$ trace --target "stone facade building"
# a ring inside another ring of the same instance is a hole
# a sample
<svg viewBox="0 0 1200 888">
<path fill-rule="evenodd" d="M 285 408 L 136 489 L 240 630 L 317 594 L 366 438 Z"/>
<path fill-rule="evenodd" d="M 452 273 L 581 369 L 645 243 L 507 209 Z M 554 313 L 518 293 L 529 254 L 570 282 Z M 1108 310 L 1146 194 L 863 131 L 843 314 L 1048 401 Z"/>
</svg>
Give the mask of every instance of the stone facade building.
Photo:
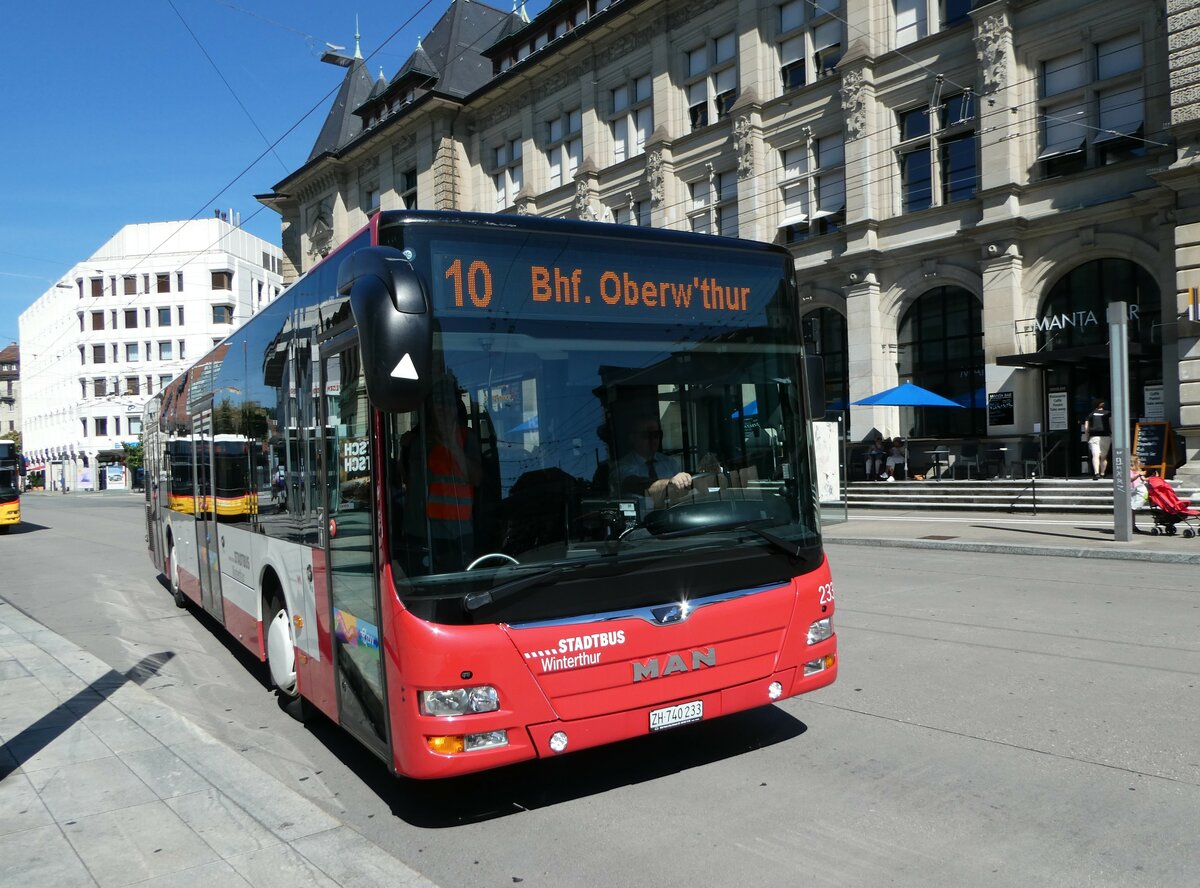
<svg viewBox="0 0 1200 888">
<path fill-rule="evenodd" d="M 282 213 L 285 278 L 306 270 L 383 207 L 536 214 L 703 231 L 783 243 L 795 256 L 807 338 L 826 366 L 827 410 L 843 416 L 854 441 L 873 431 L 953 444 L 960 456 L 1003 445 L 1010 461 L 1037 460 L 1044 474 L 1075 477 L 1083 472 L 1079 426 L 1097 399 L 1110 398 L 1106 305 L 1117 300 L 1130 306 L 1130 416 L 1170 422 L 1179 435 L 1179 461 L 1195 463 L 1200 447 L 1200 351 L 1187 312 L 1188 289 L 1199 286 L 1200 203 L 1193 166 L 1198 138 L 1195 3 L 1158 0 L 749 0 L 567 0 L 551 4 L 535 18 L 456 0 L 392 79 L 371 77 L 360 54 L 330 58 L 346 68 L 343 86 L 309 160 L 259 199 Z M 966 409 L 847 407 L 849 403 L 907 379 L 941 393 Z"/>
</svg>

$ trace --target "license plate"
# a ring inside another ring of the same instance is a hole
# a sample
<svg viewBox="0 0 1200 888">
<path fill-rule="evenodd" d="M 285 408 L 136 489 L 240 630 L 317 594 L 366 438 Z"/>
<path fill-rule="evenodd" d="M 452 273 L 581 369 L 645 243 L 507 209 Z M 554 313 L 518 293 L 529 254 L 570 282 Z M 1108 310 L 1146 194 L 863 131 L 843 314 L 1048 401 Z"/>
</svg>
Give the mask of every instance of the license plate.
<svg viewBox="0 0 1200 888">
<path fill-rule="evenodd" d="M 699 721 L 703 718 L 703 701 L 697 700 L 655 710 L 649 712 L 649 730 L 655 731 Z"/>
</svg>

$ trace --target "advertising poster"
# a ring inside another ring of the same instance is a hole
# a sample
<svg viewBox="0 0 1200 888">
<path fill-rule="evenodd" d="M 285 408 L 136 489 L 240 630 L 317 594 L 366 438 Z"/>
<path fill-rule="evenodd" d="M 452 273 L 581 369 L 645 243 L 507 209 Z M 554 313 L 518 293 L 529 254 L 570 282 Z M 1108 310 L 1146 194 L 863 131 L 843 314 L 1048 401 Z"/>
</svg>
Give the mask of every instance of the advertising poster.
<svg viewBox="0 0 1200 888">
<path fill-rule="evenodd" d="M 1048 397 L 1048 431 L 1065 431 L 1068 427 L 1068 392 L 1049 392 Z"/>
</svg>

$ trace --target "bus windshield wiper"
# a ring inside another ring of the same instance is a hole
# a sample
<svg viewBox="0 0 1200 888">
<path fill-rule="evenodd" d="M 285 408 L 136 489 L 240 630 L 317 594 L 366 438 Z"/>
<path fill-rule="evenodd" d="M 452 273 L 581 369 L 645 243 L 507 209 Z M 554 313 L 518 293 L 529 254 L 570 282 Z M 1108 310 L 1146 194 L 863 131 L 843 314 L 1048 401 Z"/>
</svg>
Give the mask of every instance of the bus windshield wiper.
<svg viewBox="0 0 1200 888">
<path fill-rule="evenodd" d="M 480 609 L 507 599 L 523 591 L 548 582 L 566 572 L 567 568 L 560 566 L 546 570 L 534 572 L 508 581 L 484 590 L 468 593 L 463 600 L 464 609 L 472 613 Z"/>
<path fill-rule="evenodd" d="M 803 550 L 800 544 L 785 539 L 765 529 L 762 525 L 772 519 L 752 521 L 734 521 L 720 522 L 663 532 L 655 535 L 659 538 L 678 538 L 701 535 L 705 533 L 735 530 L 748 530 L 793 558 L 799 558 Z"/>
</svg>

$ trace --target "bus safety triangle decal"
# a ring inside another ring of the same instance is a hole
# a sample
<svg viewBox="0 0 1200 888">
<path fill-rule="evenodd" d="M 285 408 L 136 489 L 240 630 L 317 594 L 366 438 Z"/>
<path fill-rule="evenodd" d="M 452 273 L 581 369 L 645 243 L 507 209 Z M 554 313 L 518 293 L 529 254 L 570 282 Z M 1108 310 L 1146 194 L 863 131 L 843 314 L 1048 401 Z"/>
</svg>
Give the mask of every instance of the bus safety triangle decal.
<svg viewBox="0 0 1200 888">
<path fill-rule="evenodd" d="M 418 379 L 418 374 L 410 354 L 406 353 L 390 374 L 394 378 L 398 378 L 415 380 Z"/>
</svg>

